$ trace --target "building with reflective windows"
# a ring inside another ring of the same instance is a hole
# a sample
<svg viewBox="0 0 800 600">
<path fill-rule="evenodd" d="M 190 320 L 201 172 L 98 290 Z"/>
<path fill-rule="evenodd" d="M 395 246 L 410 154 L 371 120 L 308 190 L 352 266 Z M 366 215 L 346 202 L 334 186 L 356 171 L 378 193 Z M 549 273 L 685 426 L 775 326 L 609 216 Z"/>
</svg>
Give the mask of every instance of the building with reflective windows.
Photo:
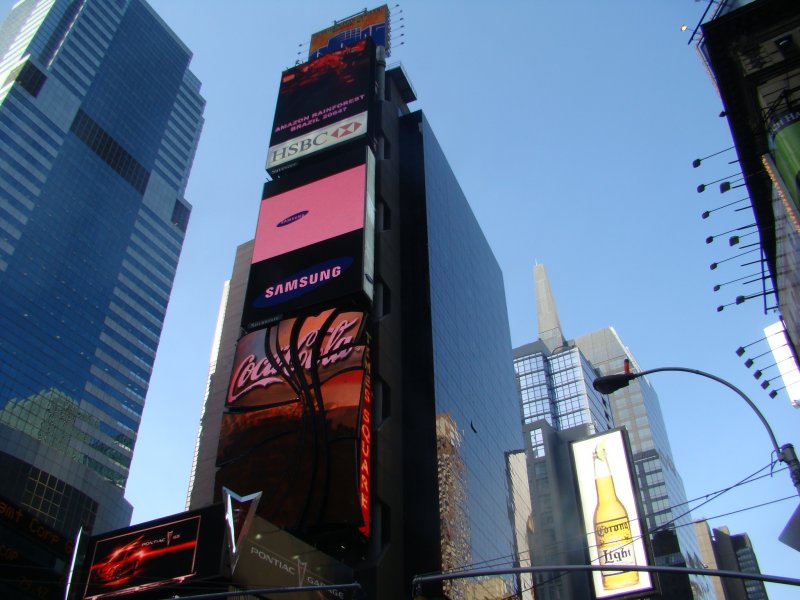
<svg viewBox="0 0 800 600">
<path fill-rule="evenodd" d="M 656 563 L 671 566 L 699 566 L 699 552 L 689 514 L 683 514 L 686 498 L 681 479 L 674 465 L 656 393 L 645 378 L 634 380 L 630 386 L 606 397 L 595 391 L 591 384 L 597 376 L 623 372 L 624 360 L 636 361 L 611 327 L 569 340 L 564 338 L 549 282 L 543 265 L 535 265 L 535 278 L 539 341 L 514 349 L 514 363 L 521 396 L 525 445 L 527 453 L 534 527 L 530 545 L 534 564 L 578 563 L 584 560 L 577 517 L 576 494 L 567 443 L 615 427 L 626 427 L 631 445 L 635 474 Z M 536 597 L 549 598 L 568 598 L 583 593 L 588 581 L 583 574 L 559 578 L 539 576 Z M 662 589 L 671 598 L 703 598 L 710 588 L 704 578 L 672 576 L 660 578 Z"/>
<path fill-rule="evenodd" d="M 422 111 L 410 112 L 408 104 L 417 99 L 401 66 L 384 70 L 379 60 L 377 76 L 379 96 L 369 110 L 377 115 L 374 144 L 369 144 L 376 157 L 374 294 L 368 326 L 371 333 L 372 449 L 369 512 L 370 531 L 367 537 L 297 528 L 291 533 L 351 567 L 369 598 L 408 598 L 414 575 L 478 566 L 511 566 L 514 562 L 514 536 L 509 514 L 511 487 L 506 470 L 506 453 L 521 448 L 519 412 L 511 358 L 510 336 L 501 270 Z M 220 430 L 226 403 L 253 247 L 249 242 L 238 248 L 230 282 L 226 284 L 188 498 L 187 508 L 200 508 L 214 502 Z M 513 581 L 504 577 L 474 582 L 460 581 L 426 587 L 423 592 L 427 597 L 471 598 L 499 590 L 511 594 Z M 333 304 L 348 306 L 358 301 L 348 297 Z"/>
<path fill-rule="evenodd" d="M 24 0 L 16 4 L 0 30 L 0 289 L 0 494 L 4 502 L 34 517 L 63 536 L 73 538 L 78 530 L 98 532 L 129 524 L 131 509 L 123 495 L 160 333 L 191 209 L 183 195 L 202 126 L 204 105 L 199 82 L 189 69 L 190 51 L 143 0 Z"/>
</svg>

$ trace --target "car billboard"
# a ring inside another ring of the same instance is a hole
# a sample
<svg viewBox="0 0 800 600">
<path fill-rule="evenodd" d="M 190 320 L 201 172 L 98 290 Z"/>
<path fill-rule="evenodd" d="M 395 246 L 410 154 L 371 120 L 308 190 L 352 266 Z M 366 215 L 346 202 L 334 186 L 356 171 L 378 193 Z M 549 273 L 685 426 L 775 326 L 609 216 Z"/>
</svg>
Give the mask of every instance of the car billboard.
<svg viewBox="0 0 800 600">
<path fill-rule="evenodd" d="M 644 524 L 641 520 L 638 498 L 632 479 L 627 443 L 622 430 L 619 429 L 572 443 L 572 454 L 577 478 L 580 503 L 590 563 L 610 567 L 607 571 L 593 571 L 592 576 L 595 598 L 600 599 L 641 594 L 654 590 L 654 581 L 648 572 L 626 570 L 625 566 L 646 566 L 650 564 Z"/>
<path fill-rule="evenodd" d="M 218 469 L 215 488 L 220 495 L 223 487 L 242 495 L 263 492 L 256 514 L 283 528 L 296 532 L 315 527 L 343 526 L 369 534 L 369 505 L 371 406 L 369 343 L 366 327 L 367 314 L 359 311 L 328 308 L 317 313 L 286 319 L 246 335 L 238 341 L 222 422 L 217 462 Z"/>
<path fill-rule="evenodd" d="M 276 107 L 267 160 L 267 170 L 273 174 L 277 167 L 285 168 L 299 159 L 327 148 L 358 138 L 367 133 L 367 118 L 374 85 L 374 47 L 371 40 L 366 39 L 283 72 Z"/>
<path fill-rule="evenodd" d="M 201 510 L 184 513 L 91 538 L 88 554 L 88 572 L 82 599 L 93 600 L 137 594 L 182 584 L 188 580 L 194 581 L 220 575 L 224 536 L 222 507 L 218 505 Z"/>
<path fill-rule="evenodd" d="M 372 39 L 376 46 L 384 46 L 386 50 L 386 56 L 390 56 L 390 37 L 389 33 L 390 13 L 387 4 L 371 10 L 364 10 L 359 13 L 336 22 L 331 26 L 312 35 L 309 47 L 309 59 L 313 59 L 335 51 L 368 37 Z"/>
</svg>

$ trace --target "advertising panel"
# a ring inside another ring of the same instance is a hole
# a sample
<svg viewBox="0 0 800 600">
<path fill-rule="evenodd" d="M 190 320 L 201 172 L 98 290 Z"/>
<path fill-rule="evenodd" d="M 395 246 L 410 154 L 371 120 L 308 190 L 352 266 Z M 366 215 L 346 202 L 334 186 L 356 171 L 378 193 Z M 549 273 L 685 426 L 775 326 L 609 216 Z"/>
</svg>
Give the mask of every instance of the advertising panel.
<svg viewBox="0 0 800 600">
<path fill-rule="evenodd" d="M 222 423 L 217 462 L 216 488 L 219 494 L 223 486 L 241 495 L 263 492 L 256 513 L 278 526 L 293 531 L 302 531 L 317 527 L 347 527 L 368 534 L 371 400 L 366 312 L 329 308 L 318 313 L 284 320 L 246 335 L 238 341 Z"/>
<path fill-rule="evenodd" d="M 358 230 L 257 263 L 252 265 L 242 315 L 242 327 L 248 331 L 264 325 L 290 310 L 295 313 L 315 305 L 352 295 L 362 290 L 363 272 L 362 254 L 364 243 L 364 230 Z"/>
<path fill-rule="evenodd" d="M 367 10 L 337 22 L 332 26 L 322 30 L 312 35 L 309 49 L 309 59 L 317 58 L 360 40 L 369 37 L 374 41 L 376 46 L 384 46 L 386 50 L 386 56 L 390 56 L 390 44 L 389 31 L 390 14 L 387 4 L 371 10 Z"/>
<path fill-rule="evenodd" d="M 86 600 L 125 596 L 180 584 L 185 581 L 219 576 L 223 546 L 223 517 L 221 505 L 197 511 L 183 513 L 122 530 L 94 537 L 90 541 L 87 583 L 82 597 Z"/>
<path fill-rule="evenodd" d="M 306 169 L 313 176 L 310 181 L 293 175 L 266 184 L 258 221 L 251 267 L 241 325 L 247 331 L 260 327 L 290 312 L 295 313 L 320 304 L 328 304 L 343 297 L 359 294 L 372 301 L 373 291 L 375 202 L 374 197 L 375 164 L 371 149 L 354 147 Z"/>
<path fill-rule="evenodd" d="M 323 149 L 355 138 L 367 133 L 366 118 L 372 95 L 374 75 L 374 47 L 370 39 L 366 39 L 283 72 L 277 102 L 268 156 L 267 169 L 271 172 L 276 167 Z"/>
<path fill-rule="evenodd" d="M 792 110 L 776 116 L 770 123 L 770 138 L 772 151 L 776 165 L 785 186 L 794 202 L 796 208 L 800 208 L 800 110 Z"/>
<path fill-rule="evenodd" d="M 649 564 L 643 529 L 631 473 L 626 441 L 621 430 L 616 430 L 571 444 L 590 562 L 609 567 L 609 571 L 598 571 L 592 573 L 595 596 L 599 599 L 638 594 L 652 590 L 654 586 L 650 573 L 624 570 L 624 566 L 645 566 Z"/>
<path fill-rule="evenodd" d="M 262 199 L 257 225 L 252 262 L 256 263 L 333 237 L 364 228 L 365 215 L 366 165 L 362 164 L 274 196 Z"/>
<path fill-rule="evenodd" d="M 312 546 L 311 546 L 256 515 L 248 532 L 242 541 L 241 556 L 238 566 L 233 576 L 234 582 L 250 589 L 281 586 L 290 587 L 314 587 L 352 583 L 354 578 L 352 569 Z M 358 597 L 352 590 L 340 589 L 282 593 L 275 597 L 288 600 L 342 600 Z"/>
</svg>

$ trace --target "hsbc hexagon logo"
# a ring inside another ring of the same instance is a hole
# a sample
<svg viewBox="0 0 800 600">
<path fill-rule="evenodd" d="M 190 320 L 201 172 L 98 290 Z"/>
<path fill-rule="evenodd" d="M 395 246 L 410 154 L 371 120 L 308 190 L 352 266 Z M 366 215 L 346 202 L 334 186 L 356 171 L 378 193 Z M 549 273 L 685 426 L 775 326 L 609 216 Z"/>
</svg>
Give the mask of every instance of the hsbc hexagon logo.
<svg viewBox="0 0 800 600">
<path fill-rule="evenodd" d="M 357 121 L 354 121 L 338 127 L 332 132 L 330 134 L 333 138 L 339 139 L 345 137 L 354 133 L 361 128 L 361 123 Z"/>
</svg>

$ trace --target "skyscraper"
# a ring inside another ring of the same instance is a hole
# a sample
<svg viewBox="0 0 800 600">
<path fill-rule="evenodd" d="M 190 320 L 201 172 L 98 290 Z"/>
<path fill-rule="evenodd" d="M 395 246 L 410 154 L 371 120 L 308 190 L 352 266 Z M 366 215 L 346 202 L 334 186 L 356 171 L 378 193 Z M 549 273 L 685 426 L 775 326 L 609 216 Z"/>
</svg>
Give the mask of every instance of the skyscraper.
<svg viewBox="0 0 800 600">
<path fill-rule="evenodd" d="M 538 549 L 532 544 L 535 564 L 538 550 L 540 562 L 557 562 L 574 553 L 574 528 L 570 519 L 574 494 L 571 473 L 548 455 L 581 436 L 621 426 L 627 430 L 633 455 L 635 474 L 656 563 L 673 566 L 699 565 L 699 551 L 685 506 L 686 499 L 681 479 L 672 461 L 671 452 L 656 393 L 646 380 L 638 379 L 640 386 L 627 388 L 606 397 L 597 393 L 591 386 L 595 376 L 623 372 L 624 360 L 636 361 L 611 327 L 566 341 L 564 337 L 544 265 L 535 265 L 535 277 L 539 341 L 514 349 L 514 362 L 520 387 L 526 448 L 528 454 L 535 533 L 551 538 Z M 709 583 L 701 578 L 671 577 L 662 579 L 662 587 L 674 597 L 699 598 Z M 544 579 L 552 597 L 560 597 L 571 579 L 578 585 L 577 578 Z"/>
<path fill-rule="evenodd" d="M 66 538 L 74 538 L 79 527 L 95 533 L 127 525 L 132 510 L 123 495 L 160 333 L 191 209 L 183 196 L 203 122 L 204 99 L 200 96 L 200 83 L 188 68 L 192 54 L 144 0 L 24 0 L 16 4 L 0 30 L 0 289 L 0 473 L 0 496 Z"/>
<path fill-rule="evenodd" d="M 407 598 L 413 575 L 486 564 L 510 564 L 513 546 L 505 452 L 519 448 L 521 441 L 501 271 L 424 114 L 408 110 L 416 96 L 402 67 L 386 69 L 381 46 L 365 40 L 347 49 L 334 51 L 283 73 L 281 95 L 295 95 L 303 105 L 278 105 L 268 163 L 272 179 L 265 186 L 255 241 L 239 247 L 224 307 L 199 437 L 188 506 L 197 509 L 219 499 L 223 485 L 242 495 L 263 492 L 257 515 L 351 567 L 370 598 Z M 509 589 L 503 579 L 480 582 L 452 582 L 425 592 L 460 599 L 480 589 Z M 346 359 L 350 372 L 367 374 L 355 391 L 333 397 L 333 382 L 344 375 L 329 368 Z M 326 351 L 345 318 L 354 325 L 338 356 Z M 349 427 L 347 413 L 333 414 L 330 399 L 359 407 L 358 428 Z M 330 224 L 347 222 L 352 213 L 353 224 L 332 233 Z M 358 477 L 353 478 L 352 456 L 359 456 Z M 292 452 L 270 450 L 291 442 Z M 341 135 L 350 136 L 336 142 L 320 141 Z M 284 469 L 286 476 L 276 477 L 269 470 Z M 298 231 L 292 238 L 283 236 L 290 227 Z M 272 552 L 263 540 L 259 552 Z M 355 271 L 351 286 L 342 282 Z M 352 512 L 354 500 L 364 513 Z M 292 409 L 306 420 L 292 419 Z M 327 191 L 318 202 L 316 189 Z M 329 125 L 326 113 L 338 115 Z"/>
</svg>

